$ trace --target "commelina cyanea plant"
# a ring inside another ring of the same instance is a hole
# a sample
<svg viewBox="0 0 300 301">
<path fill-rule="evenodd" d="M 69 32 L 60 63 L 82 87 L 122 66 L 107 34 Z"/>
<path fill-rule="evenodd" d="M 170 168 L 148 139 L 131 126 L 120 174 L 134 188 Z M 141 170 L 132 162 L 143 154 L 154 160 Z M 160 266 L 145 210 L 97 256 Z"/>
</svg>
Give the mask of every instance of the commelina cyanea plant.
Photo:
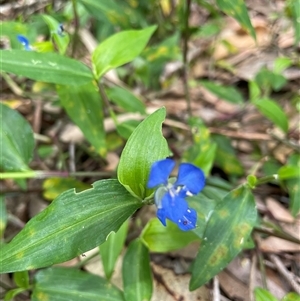
<svg viewBox="0 0 300 301">
<path fill-rule="evenodd" d="M 186 231 L 196 228 L 197 216 L 197 212 L 193 209 L 188 207 L 188 202 L 184 199 L 188 196 L 197 194 L 202 190 L 205 185 L 205 176 L 202 170 L 190 163 L 180 163 L 177 180 L 173 183 L 168 180 L 171 173 L 175 165 L 175 161 L 171 159 L 165 159 L 156 162 L 152 165 L 148 182 L 148 188 L 153 188 L 158 187 L 154 195 L 155 203 L 158 209 L 157 212 L 157 216 L 163 225 L 166 226 L 166 218 L 177 224 L 181 230 Z"/>
</svg>

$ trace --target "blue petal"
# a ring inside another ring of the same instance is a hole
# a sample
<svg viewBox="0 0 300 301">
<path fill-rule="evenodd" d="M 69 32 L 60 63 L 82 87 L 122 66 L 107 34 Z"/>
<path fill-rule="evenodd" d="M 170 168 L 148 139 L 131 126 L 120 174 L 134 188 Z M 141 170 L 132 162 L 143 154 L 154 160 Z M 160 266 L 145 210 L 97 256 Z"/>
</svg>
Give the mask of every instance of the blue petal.
<svg viewBox="0 0 300 301">
<path fill-rule="evenodd" d="M 25 46 L 28 45 L 29 45 L 29 41 L 28 40 L 25 36 L 21 35 L 17 35 L 17 38 L 20 43 Z"/>
<path fill-rule="evenodd" d="M 25 50 L 31 50 L 31 48 L 28 40 L 25 36 L 21 35 L 17 35 L 17 38 L 20 43 L 24 46 Z"/>
<path fill-rule="evenodd" d="M 57 33 L 58 35 L 63 36 L 64 36 L 64 30 L 65 32 L 63 24 L 61 22 L 58 26 Z"/>
<path fill-rule="evenodd" d="M 182 218 L 177 224 L 181 230 L 186 231 L 188 231 L 195 228 L 196 227 L 197 217 L 197 213 L 194 209 L 190 208 L 188 208 L 184 214 Z"/>
<path fill-rule="evenodd" d="M 180 185 L 185 186 L 185 190 L 191 192 L 192 194 L 196 194 L 200 192 L 203 188 L 205 185 L 205 176 L 202 170 L 192 164 L 188 163 L 181 163 L 179 167 L 178 177 L 176 183 L 173 185 L 182 186 Z"/>
<path fill-rule="evenodd" d="M 149 188 L 153 188 L 161 184 L 167 185 L 169 176 L 175 165 L 175 161 L 171 159 L 166 159 L 155 162 L 152 166 L 151 169 L 147 186 Z"/>
<path fill-rule="evenodd" d="M 158 209 L 157 212 L 157 216 L 158 218 L 165 227 L 166 225 L 166 216 L 165 211 L 162 207 L 161 209 Z"/>
</svg>

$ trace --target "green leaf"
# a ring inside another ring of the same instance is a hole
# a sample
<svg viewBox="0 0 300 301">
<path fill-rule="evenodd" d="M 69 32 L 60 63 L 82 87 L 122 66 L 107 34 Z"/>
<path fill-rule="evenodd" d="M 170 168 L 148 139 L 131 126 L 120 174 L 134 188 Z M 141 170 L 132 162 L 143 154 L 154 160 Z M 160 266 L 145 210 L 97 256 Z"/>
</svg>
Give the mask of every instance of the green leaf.
<svg viewBox="0 0 300 301">
<path fill-rule="evenodd" d="M 28 122 L 16 111 L 11 109 L 7 106 L 0 103 L 0 141 L 1 145 L 0 150 L 0 169 L 7 171 L 22 171 L 29 170 L 28 164 L 31 160 L 33 155 L 34 145 L 34 141 L 33 132 Z"/>
<path fill-rule="evenodd" d="M 152 114 L 143 121 L 139 125 L 134 131 L 127 142 L 123 150 L 118 167 L 118 178 L 121 184 L 131 193 L 141 199 L 148 197 L 153 193 L 153 189 L 147 189 L 146 185 L 147 185 L 148 178 L 152 164 L 158 160 L 168 157 L 170 153 L 166 140 L 162 135 L 162 122 L 164 121 L 166 112 L 165 108 L 161 108 Z"/>
<path fill-rule="evenodd" d="M 6 292 L 4 299 L 4 301 L 7 301 L 14 300 L 13 298 L 19 294 L 27 290 L 28 289 L 22 288 L 14 288 L 16 289 L 12 289 Z"/>
<path fill-rule="evenodd" d="M 217 144 L 217 150 L 215 158 L 215 164 L 221 168 L 229 175 L 242 175 L 244 172 L 243 167 L 236 154 L 234 149 L 231 144 L 231 140 L 227 137 L 220 135 L 213 135 L 213 139 Z"/>
<path fill-rule="evenodd" d="M 5 199 L 3 194 L 0 194 L 0 240 L 3 237 L 5 229 L 6 229 L 7 221 L 7 212 L 5 203 Z"/>
<path fill-rule="evenodd" d="M 278 57 L 280 58 L 276 58 L 274 62 L 274 66 L 273 69 L 274 73 L 279 74 L 283 72 L 284 70 L 292 65 L 292 60 L 290 58 L 286 57 Z"/>
<path fill-rule="evenodd" d="M 259 86 L 257 82 L 256 81 L 252 81 L 250 80 L 248 84 L 248 86 L 250 97 L 249 97 L 252 102 L 256 101 L 261 95 L 261 91 Z"/>
<path fill-rule="evenodd" d="M 294 23 L 295 35 L 295 45 L 297 45 L 299 43 L 300 39 L 300 8 L 299 10 L 300 4 L 300 0 L 293 0 L 289 1 L 291 9 L 293 22 Z"/>
<path fill-rule="evenodd" d="M 120 136 L 127 140 L 128 140 L 130 136 L 138 125 L 140 124 L 140 121 L 138 120 L 127 120 L 119 124 L 117 124 L 117 131 Z"/>
<path fill-rule="evenodd" d="M 286 296 L 285 295 L 281 301 L 299 301 L 300 299 L 300 295 L 294 292 L 292 292 L 288 293 Z"/>
<path fill-rule="evenodd" d="M 126 301 L 148 301 L 151 299 L 152 291 L 152 278 L 150 266 L 150 258 L 148 249 L 144 245 L 138 238 L 130 243 L 129 247 L 124 257 L 122 269 L 122 273 L 124 289 L 124 293 Z"/>
<path fill-rule="evenodd" d="M 217 144 L 213 142 L 210 136 L 210 132 L 202 122 L 200 122 L 198 118 L 190 121 L 192 127 L 193 139 L 193 145 L 185 152 L 183 156 L 186 161 L 191 163 L 201 168 L 207 177 L 208 173 L 209 174 L 214 162 L 216 152 L 217 148 Z"/>
<path fill-rule="evenodd" d="M 131 30 L 125 31 L 115 34 L 107 39 L 98 46 L 95 50 L 92 55 L 92 59 L 93 69 L 95 76 L 98 80 L 102 76 L 108 71 L 123 65 L 131 61 L 140 54 L 145 47 L 156 28 L 156 26 L 152 26 L 141 30 Z"/>
<path fill-rule="evenodd" d="M 82 63 L 76 60 L 54 53 L 40 53 L 32 51 L 14 50 L 0 50 L 0 71 L 8 72 L 27 77 L 34 80 L 64 85 L 81 85 L 94 79 L 90 69 Z"/>
<path fill-rule="evenodd" d="M 262 288 L 258 288 L 258 287 L 254 289 L 255 301 L 279 301 L 276 297 L 271 294 L 268 290 Z"/>
<path fill-rule="evenodd" d="M 194 290 L 207 282 L 221 270 L 226 267 L 229 262 L 236 257 L 238 253 L 242 250 L 244 244 L 251 232 L 256 221 L 257 215 L 255 201 L 253 196 L 248 188 L 242 186 L 229 193 L 219 205 L 215 209 L 212 213 L 207 225 L 201 247 L 195 260 L 192 265 L 192 277 L 190 283 L 190 289 Z"/>
<path fill-rule="evenodd" d="M 70 86 L 57 86 L 57 92 L 60 98 L 60 102 L 73 122 L 80 128 L 86 138 L 94 147 L 96 152 L 105 157 L 106 152 L 105 131 L 103 121 L 103 114 L 102 101 L 97 88 L 92 81 L 84 85 Z"/>
<path fill-rule="evenodd" d="M 116 232 L 111 232 L 107 238 L 106 242 L 100 245 L 100 252 L 104 269 L 105 274 L 107 279 L 109 280 L 113 274 L 116 261 L 121 252 L 123 248 L 127 233 L 128 227 L 128 221 L 125 221 L 118 231 L 115 233 Z"/>
<path fill-rule="evenodd" d="M 31 301 L 41 301 L 48 300 L 63 301 L 67 300 L 78 301 L 92 301 L 96 300 L 107 301 L 125 301 L 122 292 L 117 288 L 102 278 L 92 274 L 71 268 L 57 267 L 53 268 L 38 271 L 35 277 L 35 282 Z"/>
<path fill-rule="evenodd" d="M 55 43 L 57 47 L 60 54 L 64 54 L 66 52 L 69 42 L 69 35 L 66 33 L 65 32 L 60 35 L 58 34 L 58 30 L 60 23 L 52 17 L 48 15 L 41 15 L 48 26 L 50 31 L 51 36 Z"/>
<path fill-rule="evenodd" d="M 94 183 L 93 188 L 77 193 L 72 189 L 65 192 L 57 198 L 44 210 L 39 214 L 30 220 L 19 234 L 9 243 L 1 248 L 0 269 L 0 273 L 6 273 L 15 271 L 35 269 L 48 266 L 69 260 L 105 242 L 107 236 L 112 230 L 116 232 L 123 223 L 141 206 L 141 202 L 131 196 L 117 180 L 102 180 Z"/>
<path fill-rule="evenodd" d="M 300 184 L 299 186 L 300 180 L 299 172 L 300 166 L 300 155 L 298 154 L 294 154 L 289 157 L 287 167 L 293 167 L 294 173 L 295 171 L 294 167 L 296 168 L 298 173 L 298 177 L 294 178 L 287 179 L 285 182 L 287 187 L 290 199 L 290 202 L 289 207 L 292 214 L 296 217 L 296 216 L 300 211 L 300 201 L 299 203 L 300 195 Z"/>
<path fill-rule="evenodd" d="M 242 104 L 244 103 L 244 99 L 241 93 L 235 88 L 231 86 L 225 86 L 218 84 L 216 84 L 210 81 L 206 81 L 202 80 L 201 82 L 200 80 L 200 84 L 212 93 L 219 97 L 220 98 L 229 102 L 237 104 Z"/>
<path fill-rule="evenodd" d="M 110 100 L 126 111 L 131 112 L 138 112 L 142 114 L 146 114 L 145 109 L 145 104 L 138 98 L 128 90 L 125 89 L 120 87 L 115 86 L 106 90 L 106 92 Z"/>
<path fill-rule="evenodd" d="M 254 104 L 260 112 L 262 114 L 270 120 L 277 126 L 283 130 L 285 132 L 289 131 L 288 130 L 288 120 L 286 115 L 284 112 L 276 102 L 267 98 L 263 98 L 257 100 L 253 102 Z"/>
<path fill-rule="evenodd" d="M 15 283 L 18 287 L 21 287 L 27 289 L 29 288 L 29 278 L 28 271 L 19 271 L 21 272 L 16 272 L 13 274 L 13 278 Z"/>
<path fill-rule="evenodd" d="M 244 1 L 242 0 L 236 1 L 216 0 L 218 7 L 226 14 L 234 18 L 240 23 L 242 27 L 248 31 L 255 40 L 256 40 L 256 34 L 249 17 L 247 8 Z"/>
<path fill-rule="evenodd" d="M 295 166 L 288 165 L 281 167 L 278 171 L 278 173 L 280 180 L 288 179 L 293 178 L 299 178 L 300 176 L 300 170 L 298 166 Z"/>
<path fill-rule="evenodd" d="M 163 226 L 160 221 L 156 218 L 149 221 L 143 230 L 141 234 L 140 238 L 147 247 L 151 252 L 167 252 L 185 247 L 192 242 L 199 240 L 199 238 L 194 233 L 190 231 L 188 232 L 184 232 L 179 229 L 177 225 L 167 220 L 167 227 Z"/>
</svg>

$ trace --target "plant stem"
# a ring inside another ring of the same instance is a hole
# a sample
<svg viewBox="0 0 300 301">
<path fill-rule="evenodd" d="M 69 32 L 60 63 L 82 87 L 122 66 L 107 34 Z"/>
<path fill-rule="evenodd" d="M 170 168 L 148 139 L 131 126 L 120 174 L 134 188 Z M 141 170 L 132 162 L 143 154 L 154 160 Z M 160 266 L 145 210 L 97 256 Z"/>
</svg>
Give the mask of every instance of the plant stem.
<svg viewBox="0 0 300 301">
<path fill-rule="evenodd" d="M 113 172 L 92 172 L 88 171 L 84 172 L 78 172 L 58 171 L 25 171 L 21 172 L 8 172 L 0 173 L 0 178 L 1 180 L 6 179 L 16 179 L 35 178 L 39 178 L 39 179 L 55 177 L 83 177 L 90 176 L 105 177 L 109 177 L 113 176 Z"/>
<path fill-rule="evenodd" d="M 77 11 L 77 5 L 76 0 L 72 0 L 72 5 L 74 17 L 74 30 L 73 39 L 72 48 L 72 52 L 71 56 L 74 57 L 76 49 L 76 45 L 78 40 L 79 20 L 78 14 Z"/>
<path fill-rule="evenodd" d="M 274 175 L 262 177 L 262 178 L 257 179 L 255 186 L 256 184 L 256 186 L 264 184 L 278 179 L 278 175 L 276 174 L 274 174 Z"/>
<path fill-rule="evenodd" d="M 188 50 L 189 30 L 189 18 L 190 12 L 191 0 L 186 0 L 186 4 L 184 18 L 184 28 L 182 33 L 183 43 L 183 80 L 185 97 L 186 97 L 188 113 L 191 118 L 192 115 L 191 104 L 190 93 L 188 83 L 188 67 L 189 69 L 187 58 Z"/>
</svg>

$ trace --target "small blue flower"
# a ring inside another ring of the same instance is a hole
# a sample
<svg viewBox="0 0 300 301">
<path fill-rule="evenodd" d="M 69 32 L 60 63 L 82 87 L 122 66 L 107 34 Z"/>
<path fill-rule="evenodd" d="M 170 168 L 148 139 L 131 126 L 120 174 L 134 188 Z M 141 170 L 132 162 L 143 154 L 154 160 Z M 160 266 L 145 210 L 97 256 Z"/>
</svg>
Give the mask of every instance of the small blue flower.
<svg viewBox="0 0 300 301">
<path fill-rule="evenodd" d="M 63 37 L 65 33 L 64 27 L 62 23 L 61 22 L 58 26 L 57 33 L 59 36 Z"/>
<path fill-rule="evenodd" d="M 188 207 L 188 202 L 184 199 L 189 195 L 198 194 L 203 188 L 205 184 L 205 176 L 202 170 L 195 166 L 189 163 L 182 163 L 179 167 L 178 177 L 175 183 L 168 182 L 168 179 L 175 165 L 175 161 L 171 159 L 165 159 L 156 162 L 152 165 L 148 182 L 148 188 L 154 188 L 159 186 L 156 191 L 154 197 L 157 208 L 157 216 L 164 226 L 166 226 L 166 218 L 177 224 L 181 230 L 186 231 L 196 228 L 197 212 L 193 209 Z"/>
<path fill-rule="evenodd" d="M 21 35 L 17 35 L 17 38 L 19 42 L 23 45 L 25 50 L 29 51 L 33 50 L 32 49 L 27 38 L 25 36 Z"/>
</svg>

